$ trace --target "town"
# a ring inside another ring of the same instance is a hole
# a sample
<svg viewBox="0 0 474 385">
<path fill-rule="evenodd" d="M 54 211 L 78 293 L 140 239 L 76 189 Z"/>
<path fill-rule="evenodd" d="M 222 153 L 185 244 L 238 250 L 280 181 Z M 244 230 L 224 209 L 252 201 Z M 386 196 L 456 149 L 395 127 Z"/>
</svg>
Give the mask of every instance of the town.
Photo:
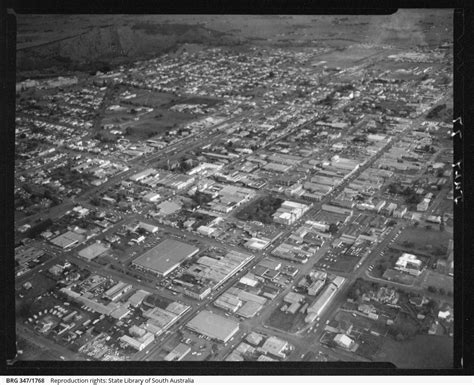
<svg viewBox="0 0 474 385">
<path fill-rule="evenodd" d="M 17 82 L 15 185 L 15 255 L 17 336 L 21 359 L 127 361 L 389 361 L 406 368 L 431 359 L 433 350 L 453 353 L 453 262 L 452 87 L 452 44 L 445 42 L 438 46 L 408 50 L 385 44 L 352 44 L 342 52 L 326 47 L 216 47 L 165 54 L 103 72 Z"/>
</svg>

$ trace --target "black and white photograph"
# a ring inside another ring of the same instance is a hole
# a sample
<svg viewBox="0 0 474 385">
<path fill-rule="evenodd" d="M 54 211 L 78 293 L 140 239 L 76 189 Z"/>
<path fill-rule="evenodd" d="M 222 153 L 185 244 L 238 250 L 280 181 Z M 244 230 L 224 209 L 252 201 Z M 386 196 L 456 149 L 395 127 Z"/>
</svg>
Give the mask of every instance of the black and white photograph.
<svg viewBox="0 0 474 385">
<path fill-rule="evenodd" d="M 14 183 L 14 280 L 16 362 L 154 362 L 162 367 L 175 362 L 301 363 L 386 363 L 397 369 L 451 369 L 455 367 L 454 212 L 459 170 L 454 163 L 453 9 L 398 9 L 395 13 L 367 15 L 83 14 L 17 14 Z"/>
</svg>

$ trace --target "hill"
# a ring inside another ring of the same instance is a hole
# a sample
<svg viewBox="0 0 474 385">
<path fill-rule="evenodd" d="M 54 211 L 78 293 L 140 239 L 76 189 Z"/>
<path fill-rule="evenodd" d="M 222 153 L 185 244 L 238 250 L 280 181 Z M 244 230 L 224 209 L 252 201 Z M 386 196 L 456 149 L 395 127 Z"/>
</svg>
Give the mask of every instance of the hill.
<svg viewBox="0 0 474 385">
<path fill-rule="evenodd" d="M 70 70 L 88 71 L 105 70 L 109 67 L 162 54 L 184 48 L 197 49 L 202 46 L 270 45 L 289 47 L 298 46 L 326 46 L 343 49 L 355 43 L 388 44 L 405 48 L 428 45 L 435 46 L 452 39 L 452 10 L 419 10 L 399 10 L 395 15 L 373 16 L 328 16 L 306 15 L 274 16 L 252 15 L 248 16 L 226 15 L 18 15 L 17 66 L 19 76 Z"/>
</svg>

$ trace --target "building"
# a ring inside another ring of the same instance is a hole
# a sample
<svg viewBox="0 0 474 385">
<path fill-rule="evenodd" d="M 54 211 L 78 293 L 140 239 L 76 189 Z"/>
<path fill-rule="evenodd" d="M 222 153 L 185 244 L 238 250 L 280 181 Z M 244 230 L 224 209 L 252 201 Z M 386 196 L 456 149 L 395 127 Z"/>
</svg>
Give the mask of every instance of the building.
<svg viewBox="0 0 474 385">
<path fill-rule="evenodd" d="M 96 242 L 78 252 L 78 255 L 83 258 L 89 261 L 93 260 L 94 259 L 98 256 L 110 249 L 102 243 Z"/>
<path fill-rule="evenodd" d="M 388 215 L 393 215 L 394 211 L 397 209 L 398 205 L 395 203 L 391 202 L 391 204 L 390 202 L 386 208 L 386 211 Z"/>
<path fill-rule="evenodd" d="M 285 359 L 286 357 L 286 352 L 285 352 L 288 348 L 288 342 L 274 336 L 271 336 L 266 340 L 261 349 L 265 352 L 273 355 L 280 358 Z"/>
<path fill-rule="evenodd" d="M 201 226 L 197 228 L 197 232 L 200 234 L 210 237 L 214 233 L 215 233 L 217 229 L 213 227 L 202 225 Z"/>
<path fill-rule="evenodd" d="M 127 284 L 123 282 L 119 282 L 111 288 L 107 290 L 104 294 L 103 297 L 112 301 L 115 301 L 122 296 L 132 288 L 132 284 Z"/>
<path fill-rule="evenodd" d="M 310 220 L 305 222 L 307 225 L 311 226 L 312 229 L 319 231 L 325 232 L 329 231 L 330 225 L 324 222 L 312 221 Z"/>
<path fill-rule="evenodd" d="M 190 286 L 185 286 L 183 292 L 186 295 L 192 298 L 199 299 L 197 300 L 202 300 L 208 296 L 211 292 L 211 288 L 207 286 L 197 285 L 192 285 Z"/>
<path fill-rule="evenodd" d="M 337 206 L 327 204 L 323 204 L 322 206 L 322 210 L 339 214 L 351 216 L 353 215 L 353 211 L 350 209 L 345 208 Z"/>
<path fill-rule="evenodd" d="M 183 343 L 179 343 L 168 355 L 165 356 L 164 360 L 167 361 L 181 361 L 191 350 L 191 348 L 187 345 Z"/>
<path fill-rule="evenodd" d="M 147 346 L 154 341 L 154 334 L 148 332 L 143 335 L 143 336 L 136 338 L 126 335 L 120 337 L 120 341 L 135 349 L 139 351 L 143 350 Z"/>
<path fill-rule="evenodd" d="M 217 307 L 221 308 L 226 311 L 236 312 L 242 304 L 242 301 L 237 297 L 231 294 L 227 293 L 223 293 L 218 299 L 214 301 L 214 305 Z"/>
<path fill-rule="evenodd" d="M 245 247 L 252 250 L 259 250 L 257 251 L 264 250 L 270 244 L 271 240 L 267 238 L 259 238 L 253 237 L 244 244 Z"/>
<path fill-rule="evenodd" d="M 273 214 L 273 218 L 275 222 L 283 224 L 290 225 L 302 217 L 305 212 L 309 209 L 309 206 L 300 203 L 289 201 L 284 201 L 279 209 Z"/>
<path fill-rule="evenodd" d="M 344 334 L 337 334 L 334 339 L 334 342 L 341 347 L 345 349 L 350 350 L 354 347 L 355 343 L 355 341 L 351 339 L 351 338 Z"/>
<path fill-rule="evenodd" d="M 158 231 L 158 227 L 157 226 L 142 222 L 139 222 L 138 227 L 149 233 L 155 233 Z"/>
<path fill-rule="evenodd" d="M 186 259 L 191 257 L 199 252 L 199 249 L 191 245 L 179 241 L 168 239 L 162 242 L 150 250 L 140 256 L 133 261 L 133 265 L 137 268 L 146 270 L 154 273 L 160 276 L 165 276 L 175 269 Z"/>
<path fill-rule="evenodd" d="M 255 346 L 259 345 L 263 339 L 264 338 L 261 334 L 254 332 L 250 332 L 245 338 L 246 341 Z"/>
<path fill-rule="evenodd" d="M 291 292 L 287 293 L 283 299 L 283 301 L 290 304 L 297 303 L 302 303 L 305 298 L 306 297 L 302 294 L 297 293 L 290 291 Z"/>
<path fill-rule="evenodd" d="M 203 256 L 198 259 L 196 263 L 191 266 L 186 270 L 186 274 L 194 276 L 197 280 L 206 281 L 208 282 L 211 289 L 215 288 L 224 282 L 232 276 L 244 266 L 253 259 L 253 256 L 235 251 L 230 251 L 225 256 L 213 258 L 207 256 Z"/>
<path fill-rule="evenodd" d="M 135 292 L 127 301 L 130 305 L 131 306 L 136 308 L 136 307 L 140 306 L 144 299 L 151 294 L 151 293 L 144 290 L 139 290 Z"/>
<path fill-rule="evenodd" d="M 207 310 L 203 310 L 196 315 L 192 320 L 188 322 L 186 326 L 191 330 L 197 333 L 222 342 L 227 342 L 231 337 L 239 331 L 239 323 L 221 316 L 214 314 Z"/>
<path fill-rule="evenodd" d="M 311 283 L 311 284 L 308 288 L 308 295 L 312 296 L 316 296 L 324 286 L 325 284 L 325 280 L 315 280 L 315 281 Z"/>
<path fill-rule="evenodd" d="M 424 198 L 423 201 L 418 204 L 417 205 L 416 210 L 419 212 L 423 212 L 427 211 L 428 208 L 430 203 L 430 199 L 426 198 Z"/>
<path fill-rule="evenodd" d="M 63 249 L 68 249 L 78 244 L 83 242 L 85 240 L 85 236 L 81 234 L 79 234 L 73 231 L 68 231 L 51 240 L 50 242 L 57 246 L 62 248 Z"/>
<path fill-rule="evenodd" d="M 130 180 L 135 182 L 139 182 L 148 177 L 151 175 L 153 175 L 157 174 L 157 171 L 155 169 L 151 168 L 150 168 L 143 171 L 136 174 L 135 174 L 129 178 Z"/>
<path fill-rule="evenodd" d="M 278 261 L 274 259 L 268 258 L 264 258 L 263 260 L 259 262 L 257 266 L 261 266 L 267 269 L 274 270 L 279 270 L 281 267 L 281 262 Z"/>
<path fill-rule="evenodd" d="M 402 271 L 415 276 L 419 276 L 422 271 L 422 261 L 412 254 L 403 253 L 400 257 L 395 264 L 395 269 Z"/>
<path fill-rule="evenodd" d="M 247 273 L 246 275 L 239 280 L 239 282 L 247 286 L 254 287 L 259 283 L 258 279 L 251 273 Z"/>
<path fill-rule="evenodd" d="M 305 322 L 310 323 L 314 321 L 318 316 L 320 316 L 323 311 L 333 298 L 342 284 L 346 280 L 342 277 L 337 277 L 337 282 L 331 282 L 326 288 L 307 309 L 307 317 L 305 318 Z"/>
<path fill-rule="evenodd" d="M 153 192 L 151 192 L 144 195 L 143 199 L 149 202 L 153 202 L 151 203 L 158 201 L 160 198 L 160 194 Z"/>
</svg>

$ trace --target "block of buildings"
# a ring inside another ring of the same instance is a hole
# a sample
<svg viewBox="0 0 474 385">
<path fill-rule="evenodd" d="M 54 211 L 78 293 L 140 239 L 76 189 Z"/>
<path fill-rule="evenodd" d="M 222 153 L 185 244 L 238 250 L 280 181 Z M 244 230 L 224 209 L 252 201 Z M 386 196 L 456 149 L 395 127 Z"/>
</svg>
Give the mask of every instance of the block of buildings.
<svg viewBox="0 0 474 385">
<path fill-rule="evenodd" d="M 290 201 L 284 201 L 279 209 L 273 214 L 273 218 L 275 222 L 283 224 L 290 225 L 302 217 L 305 212 L 309 209 L 309 206 L 304 204 L 299 203 Z"/>
</svg>

